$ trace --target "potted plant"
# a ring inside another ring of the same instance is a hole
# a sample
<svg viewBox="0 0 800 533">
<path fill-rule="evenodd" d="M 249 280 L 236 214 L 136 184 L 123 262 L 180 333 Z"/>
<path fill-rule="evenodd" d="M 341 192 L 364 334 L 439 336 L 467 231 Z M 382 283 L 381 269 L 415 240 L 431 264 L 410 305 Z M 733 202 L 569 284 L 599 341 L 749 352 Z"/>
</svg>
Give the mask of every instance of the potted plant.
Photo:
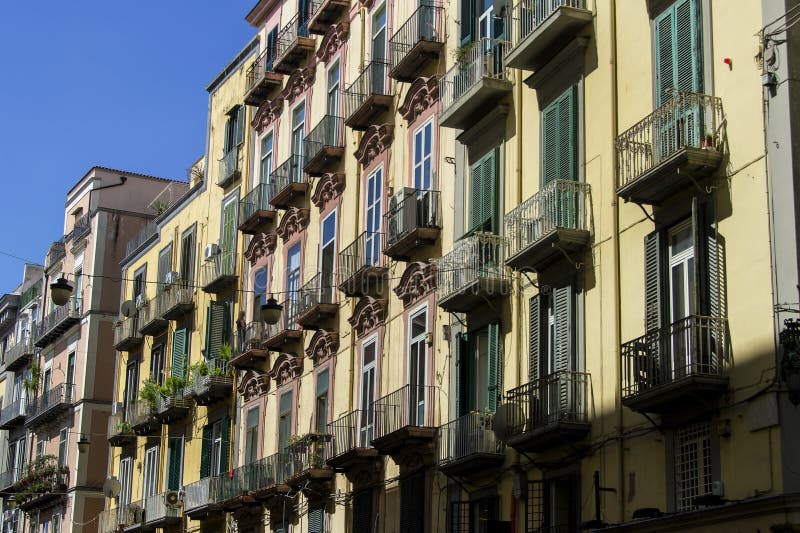
<svg viewBox="0 0 800 533">
<path fill-rule="evenodd" d="M 706 132 L 701 143 L 701 148 L 708 150 L 716 150 L 715 146 L 714 137 L 711 132 Z"/>
<path fill-rule="evenodd" d="M 160 386 L 153 379 L 149 378 L 143 382 L 139 392 L 139 398 L 146 403 L 150 410 L 154 410 L 157 402 L 161 395 Z"/>
</svg>

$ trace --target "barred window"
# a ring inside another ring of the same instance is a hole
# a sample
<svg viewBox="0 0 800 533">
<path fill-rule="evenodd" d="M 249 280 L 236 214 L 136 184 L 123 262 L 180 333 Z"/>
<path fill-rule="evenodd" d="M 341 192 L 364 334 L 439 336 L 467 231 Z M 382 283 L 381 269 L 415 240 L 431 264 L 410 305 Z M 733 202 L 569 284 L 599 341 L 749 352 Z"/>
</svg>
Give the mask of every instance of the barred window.
<svg viewBox="0 0 800 533">
<path fill-rule="evenodd" d="M 702 422 L 685 426 L 677 430 L 675 434 L 675 478 L 676 504 L 677 510 L 688 510 L 694 507 L 693 500 L 698 496 L 712 493 L 712 452 L 711 429 L 709 422 Z"/>
</svg>

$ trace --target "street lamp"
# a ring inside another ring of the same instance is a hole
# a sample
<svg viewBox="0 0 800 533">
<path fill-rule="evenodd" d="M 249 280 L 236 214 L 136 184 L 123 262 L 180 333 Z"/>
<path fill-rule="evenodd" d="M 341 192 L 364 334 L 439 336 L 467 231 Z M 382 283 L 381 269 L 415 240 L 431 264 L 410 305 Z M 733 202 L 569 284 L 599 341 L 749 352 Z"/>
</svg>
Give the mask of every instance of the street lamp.
<svg viewBox="0 0 800 533">
<path fill-rule="evenodd" d="M 62 306 L 67 303 L 72 293 L 73 289 L 72 285 L 68 281 L 63 275 L 50 285 L 50 291 L 52 302 L 58 306 Z"/>
<path fill-rule="evenodd" d="M 781 377 L 788 389 L 789 393 L 789 398 L 793 405 L 797 406 L 800 402 L 800 320 L 786 319 L 784 322 L 785 328 L 780 332 L 779 337 L 780 343 L 783 348 L 783 354 L 780 365 L 781 369 Z"/>
<path fill-rule="evenodd" d="M 269 325 L 274 325 L 279 321 L 283 306 L 276 301 L 272 296 L 266 302 L 261 305 L 261 320 Z"/>
<path fill-rule="evenodd" d="M 81 434 L 79 439 L 77 442 L 79 453 L 83 454 L 83 453 L 87 452 L 90 444 L 90 442 L 88 438 L 85 434 Z"/>
</svg>

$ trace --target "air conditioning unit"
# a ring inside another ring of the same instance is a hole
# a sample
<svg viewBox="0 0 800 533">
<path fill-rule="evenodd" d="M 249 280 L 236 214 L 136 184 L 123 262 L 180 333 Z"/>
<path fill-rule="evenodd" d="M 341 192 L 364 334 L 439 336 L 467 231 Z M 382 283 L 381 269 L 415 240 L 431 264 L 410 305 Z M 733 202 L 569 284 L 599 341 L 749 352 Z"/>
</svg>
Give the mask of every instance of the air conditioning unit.
<svg viewBox="0 0 800 533">
<path fill-rule="evenodd" d="M 163 496 L 165 506 L 169 508 L 177 508 L 182 506 L 183 500 L 183 496 L 181 492 L 177 491 L 166 491 Z"/>
<path fill-rule="evenodd" d="M 204 254 L 204 259 L 207 261 L 211 260 L 220 253 L 220 248 L 217 243 L 207 244 Z"/>
<path fill-rule="evenodd" d="M 180 274 L 177 272 L 173 271 L 166 274 L 164 281 L 166 284 L 171 285 L 176 284 L 180 279 Z"/>
</svg>

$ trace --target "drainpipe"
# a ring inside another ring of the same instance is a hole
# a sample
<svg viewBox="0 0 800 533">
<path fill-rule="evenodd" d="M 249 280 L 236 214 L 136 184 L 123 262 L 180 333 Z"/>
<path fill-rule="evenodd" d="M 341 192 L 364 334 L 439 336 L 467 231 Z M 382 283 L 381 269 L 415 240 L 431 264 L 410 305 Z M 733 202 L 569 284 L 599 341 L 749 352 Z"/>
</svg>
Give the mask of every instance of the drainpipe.
<svg viewBox="0 0 800 533">
<path fill-rule="evenodd" d="M 613 178 L 611 182 L 611 190 L 613 201 L 613 229 L 612 240 L 613 244 L 614 296 L 613 330 L 615 351 L 615 362 L 617 377 L 616 389 L 617 423 L 617 431 L 619 435 L 617 442 L 617 453 L 618 473 L 617 492 L 619 503 L 619 522 L 625 521 L 624 448 L 623 425 L 623 410 L 621 402 L 622 378 L 621 357 L 619 351 L 621 343 L 620 247 L 619 236 L 619 201 L 617 197 L 615 188 L 617 164 L 613 157 Z M 612 85 L 611 111 L 612 115 L 612 155 L 615 150 L 614 143 L 619 131 L 618 114 L 618 76 L 617 53 L 617 34 L 616 21 L 617 13 L 616 0 L 610 0 L 610 7 L 611 13 L 610 22 L 611 58 L 610 63 L 612 71 L 611 81 Z"/>
<path fill-rule="evenodd" d="M 521 71 L 516 70 L 516 91 L 517 108 L 516 117 L 516 184 L 517 188 L 516 205 L 519 206 L 523 200 L 523 186 L 522 167 L 523 145 L 522 139 L 523 87 Z M 524 298 L 522 288 L 522 276 L 516 273 L 516 279 L 519 283 L 517 292 L 515 291 L 517 303 L 517 353 L 522 355 L 524 337 L 522 325 L 524 321 Z M 517 499 L 512 490 L 511 512 L 512 533 L 516 533 L 517 525 Z M 517 383 L 523 383 L 522 357 L 515 357 L 517 377 Z M 514 464 L 520 467 L 520 453 L 514 450 L 515 459 Z"/>
</svg>

